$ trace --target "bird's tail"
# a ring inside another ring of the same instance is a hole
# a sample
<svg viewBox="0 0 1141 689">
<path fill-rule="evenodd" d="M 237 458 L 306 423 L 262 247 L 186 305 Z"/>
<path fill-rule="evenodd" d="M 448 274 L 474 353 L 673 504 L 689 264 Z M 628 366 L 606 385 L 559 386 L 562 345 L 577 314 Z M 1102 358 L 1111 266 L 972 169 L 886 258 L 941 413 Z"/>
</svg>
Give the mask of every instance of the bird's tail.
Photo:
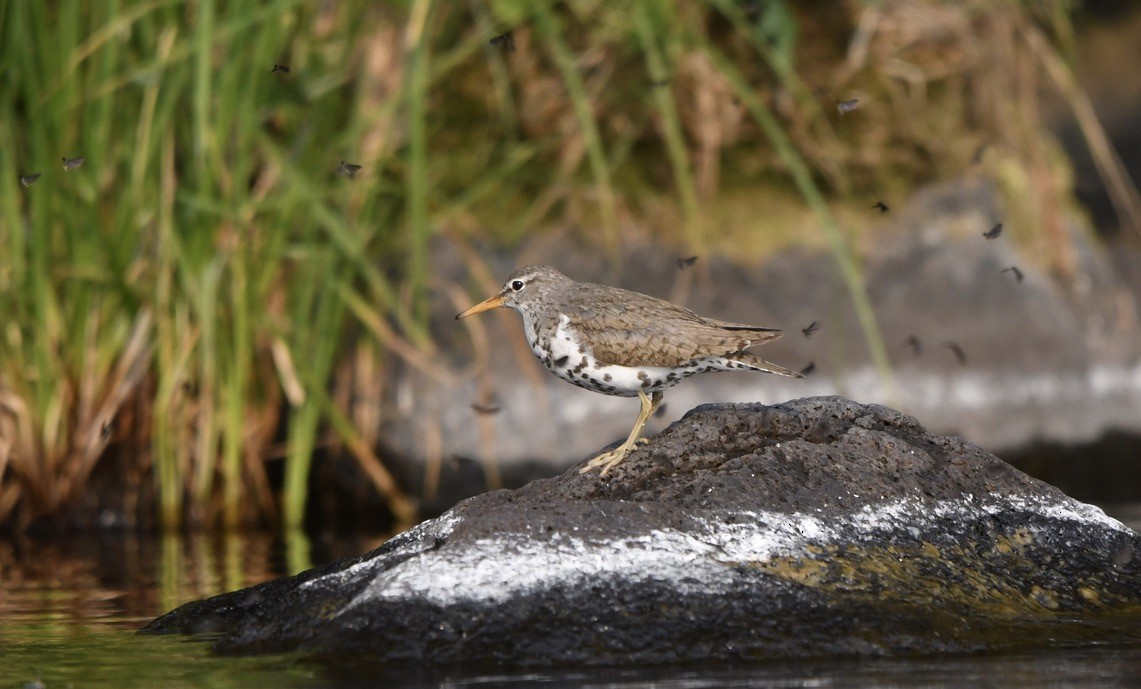
<svg viewBox="0 0 1141 689">
<path fill-rule="evenodd" d="M 762 371 L 793 378 L 805 378 L 806 376 L 798 372 L 783 367 L 763 359 L 749 352 L 737 352 L 725 357 L 728 359 L 752 369 Z"/>
<path fill-rule="evenodd" d="M 717 321 L 716 324 L 719 328 L 738 334 L 742 335 L 751 341 L 750 347 L 752 346 L 780 338 L 784 332 L 781 329 L 769 328 L 724 322 Z"/>
</svg>

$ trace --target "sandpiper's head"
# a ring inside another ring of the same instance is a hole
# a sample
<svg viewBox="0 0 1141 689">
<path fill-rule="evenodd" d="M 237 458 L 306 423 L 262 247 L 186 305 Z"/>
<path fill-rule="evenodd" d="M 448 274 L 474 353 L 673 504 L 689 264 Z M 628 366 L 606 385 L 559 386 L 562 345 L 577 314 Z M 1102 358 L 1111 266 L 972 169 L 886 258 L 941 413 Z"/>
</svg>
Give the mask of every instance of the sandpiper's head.
<svg viewBox="0 0 1141 689">
<path fill-rule="evenodd" d="M 529 305 L 541 300 L 546 295 L 572 281 L 554 268 L 544 265 L 530 265 L 515 270 L 506 280 L 500 292 L 455 316 L 459 319 L 498 307 L 508 307 L 522 312 Z"/>
</svg>

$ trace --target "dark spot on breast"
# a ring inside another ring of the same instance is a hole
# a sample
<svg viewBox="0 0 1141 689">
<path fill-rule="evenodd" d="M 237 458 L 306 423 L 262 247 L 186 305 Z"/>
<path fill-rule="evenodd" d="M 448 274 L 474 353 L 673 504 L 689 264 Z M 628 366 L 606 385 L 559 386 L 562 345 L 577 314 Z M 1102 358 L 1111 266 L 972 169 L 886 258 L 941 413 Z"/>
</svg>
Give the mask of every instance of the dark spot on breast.
<svg viewBox="0 0 1141 689">
<path fill-rule="evenodd" d="M 564 355 L 553 361 L 555 365 L 561 367 L 565 365 L 569 359 L 569 355 Z M 549 356 L 548 359 L 549 362 Z"/>
<path fill-rule="evenodd" d="M 645 381 L 648 377 L 648 373 L 647 372 L 643 370 L 639 370 L 637 376 L 639 380 L 641 380 Z"/>
<path fill-rule="evenodd" d="M 612 379 L 612 375 L 609 373 L 605 373 L 602 379 L 606 381 L 606 382 L 610 382 Z"/>
<path fill-rule="evenodd" d="M 579 354 L 584 354 L 586 350 L 585 345 L 579 345 L 578 350 Z"/>
</svg>

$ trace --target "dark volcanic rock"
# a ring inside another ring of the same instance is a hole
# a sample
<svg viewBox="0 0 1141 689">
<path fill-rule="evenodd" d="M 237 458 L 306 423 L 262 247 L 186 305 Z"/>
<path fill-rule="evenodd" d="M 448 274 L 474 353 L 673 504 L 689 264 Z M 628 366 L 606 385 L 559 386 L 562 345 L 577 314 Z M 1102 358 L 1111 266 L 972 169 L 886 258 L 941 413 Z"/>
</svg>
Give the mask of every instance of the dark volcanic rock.
<svg viewBox="0 0 1141 689">
<path fill-rule="evenodd" d="M 160 633 L 212 633 L 221 652 L 301 650 L 321 657 L 348 656 L 377 661 L 547 663 L 654 663 L 696 659 L 960 651 L 1141 636 L 1141 537 L 1093 506 L 1079 503 L 959 438 L 931 436 L 913 419 L 886 408 L 835 398 L 801 399 L 778 405 L 710 405 L 697 408 L 642 447 L 605 479 L 575 471 L 519 489 L 481 495 L 391 540 L 371 554 L 182 607 L 153 621 L 144 631 Z"/>
</svg>

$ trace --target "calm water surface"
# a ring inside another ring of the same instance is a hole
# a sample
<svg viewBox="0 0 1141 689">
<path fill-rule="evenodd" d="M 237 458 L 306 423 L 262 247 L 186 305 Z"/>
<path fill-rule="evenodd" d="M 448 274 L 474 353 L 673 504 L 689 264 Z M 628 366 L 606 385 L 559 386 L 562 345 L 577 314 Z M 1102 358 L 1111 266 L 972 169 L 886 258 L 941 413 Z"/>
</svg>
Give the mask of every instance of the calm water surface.
<svg viewBox="0 0 1141 689">
<path fill-rule="evenodd" d="M 665 687 L 681 689 L 717 687 L 1141 687 L 1141 645 L 1049 649 L 1036 653 L 907 660 L 837 659 L 742 665 L 719 665 L 634 669 L 609 668 L 529 672 L 454 670 L 435 672 L 343 667 L 330 668 L 291 657 L 220 658 L 211 655 L 205 643 L 174 637 L 138 637 L 133 632 L 152 618 L 180 604 L 294 572 L 338 557 L 368 551 L 384 539 L 312 544 L 302 536 L 284 541 L 246 535 L 225 537 L 142 539 L 131 537 L 85 537 L 68 540 L 0 542 L 0 687 L 38 688 L 219 687 L 368 687 L 425 686 L 484 687 L 502 686 Z M 1141 528 L 1141 504 L 1106 510 L 1135 529 Z"/>
</svg>

